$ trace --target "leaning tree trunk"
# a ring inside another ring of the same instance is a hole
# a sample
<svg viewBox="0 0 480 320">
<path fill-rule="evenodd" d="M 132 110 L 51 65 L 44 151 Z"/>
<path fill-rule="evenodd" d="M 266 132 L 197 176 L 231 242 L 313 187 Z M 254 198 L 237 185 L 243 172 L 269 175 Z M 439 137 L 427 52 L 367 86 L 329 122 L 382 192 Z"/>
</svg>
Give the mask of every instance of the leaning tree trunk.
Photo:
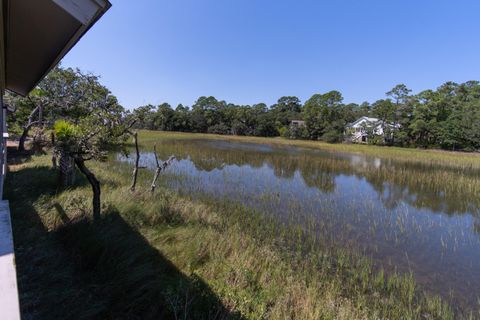
<svg viewBox="0 0 480 320">
<path fill-rule="evenodd" d="M 83 173 L 91 185 L 93 194 L 93 199 L 92 203 L 93 207 L 93 216 L 94 220 L 98 220 L 100 218 L 101 210 L 101 205 L 100 201 L 101 191 L 100 184 L 95 176 L 85 165 L 85 160 L 80 157 L 75 157 L 74 161 L 79 170 Z"/>
<path fill-rule="evenodd" d="M 67 153 L 62 151 L 60 154 L 59 167 L 59 177 L 61 185 L 66 186 L 72 186 L 75 178 L 75 163 L 73 157 L 71 156 Z"/>
<path fill-rule="evenodd" d="M 21 152 L 25 151 L 25 142 L 27 137 L 30 130 L 33 125 L 38 123 L 41 121 L 33 121 L 34 115 L 42 109 L 40 106 L 36 106 L 32 111 L 29 116 L 27 124 L 23 127 L 23 131 L 21 136 L 19 140 L 18 151 L 22 151 Z"/>
<path fill-rule="evenodd" d="M 30 127 L 26 126 L 27 127 L 24 127 L 21 137 L 20 136 L 18 147 L 18 151 L 22 152 L 25 151 L 25 142 L 28 135 L 28 134 Z"/>
<path fill-rule="evenodd" d="M 132 183 L 130 189 L 131 191 L 135 191 L 137 180 L 138 175 L 139 167 L 140 154 L 138 144 L 138 134 L 136 131 L 134 134 L 133 132 L 133 136 L 135 147 L 136 155 L 135 162 L 135 166 L 132 175 Z"/>
<path fill-rule="evenodd" d="M 37 121 L 33 121 L 35 122 L 28 123 L 23 129 L 22 134 L 19 139 L 19 144 L 17 150 L 21 152 L 25 151 L 25 142 L 27 138 L 31 128 L 39 122 Z"/>
<path fill-rule="evenodd" d="M 54 148 L 53 148 L 55 145 L 55 136 L 54 132 L 51 132 L 51 145 L 53 149 L 51 161 L 52 161 L 52 166 L 54 170 L 57 170 L 57 155 Z"/>
</svg>

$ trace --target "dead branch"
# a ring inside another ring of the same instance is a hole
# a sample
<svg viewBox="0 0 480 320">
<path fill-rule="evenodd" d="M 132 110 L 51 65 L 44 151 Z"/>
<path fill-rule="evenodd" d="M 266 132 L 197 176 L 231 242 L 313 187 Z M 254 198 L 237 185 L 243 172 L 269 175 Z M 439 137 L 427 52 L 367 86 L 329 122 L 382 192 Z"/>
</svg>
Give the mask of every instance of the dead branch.
<svg viewBox="0 0 480 320">
<path fill-rule="evenodd" d="M 161 164 L 159 162 L 158 156 L 156 150 L 156 145 L 154 145 L 154 153 L 156 164 L 156 169 L 153 180 L 151 186 L 151 192 L 152 194 L 155 190 L 156 186 L 156 182 L 162 170 L 165 170 L 167 166 L 171 164 L 175 158 L 173 155 L 169 157 L 166 161 Z"/>
<path fill-rule="evenodd" d="M 133 136 L 135 146 L 136 156 L 135 162 L 135 166 L 133 170 L 132 179 L 132 183 L 130 189 L 132 192 L 135 191 L 139 167 L 140 154 L 138 144 L 138 133 L 134 131 Z"/>
<path fill-rule="evenodd" d="M 126 127 L 124 131 L 126 132 L 130 132 L 130 130 L 137 121 L 137 119 L 133 119 Z"/>
</svg>

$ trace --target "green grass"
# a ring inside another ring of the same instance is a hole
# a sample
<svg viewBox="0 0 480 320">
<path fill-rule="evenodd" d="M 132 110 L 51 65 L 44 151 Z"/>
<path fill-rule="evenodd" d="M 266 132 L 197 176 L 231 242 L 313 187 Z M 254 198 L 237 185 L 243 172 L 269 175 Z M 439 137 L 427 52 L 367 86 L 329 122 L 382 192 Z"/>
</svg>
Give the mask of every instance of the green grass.
<svg viewBox="0 0 480 320">
<path fill-rule="evenodd" d="M 369 260 L 348 250 L 327 248 L 321 244 L 309 245 L 313 240 L 299 228 L 277 224 L 274 220 L 233 203 L 188 199 L 161 187 L 152 195 L 147 188 L 153 172 L 141 171 L 138 190 L 132 194 L 128 189 L 131 171 L 125 164 L 88 162 L 102 184 L 103 215 L 100 221 L 91 221 L 90 188 L 80 176 L 73 188 L 57 189 L 55 173 L 50 169 L 48 156 L 40 156 L 10 167 L 5 189 L 11 202 L 22 313 L 25 318 L 54 319 L 78 318 L 83 319 L 203 319 L 207 318 L 288 319 L 454 319 L 454 311 L 439 298 L 426 295 L 416 285 L 412 276 L 386 276 L 382 271 L 374 270 Z M 229 139 L 289 144 L 293 142 L 287 140 L 227 137 Z M 140 140 L 145 143 L 156 139 L 157 133 L 142 132 Z M 172 138 L 193 136 L 168 133 L 165 137 Z"/>
<path fill-rule="evenodd" d="M 284 146 L 293 146 L 311 148 L 332 152 L 338 152 L 355 153 L 382 158 L 394 159 L 398 161 L 419 162 L 435 164 L 447 165 L 452 167 L 472 169 L 480 169 L 480 153 L 455 152 L 440 150 L 431 150 L 408 148 L 380 146 L 357 144 L 350 144 L 344 143 L 332 144 L 319 141 L 301 140 L 291 140 L 279 137 L 273 138 L 220 135 L 212 134 L 183 133 L 177 132 L 151 131 L 143 130 L 139 134 L 139 142 L 144 145 L 150 145 L 156 142 L 160 139 L 213 139 L 275 145 Z"/>
</svg>

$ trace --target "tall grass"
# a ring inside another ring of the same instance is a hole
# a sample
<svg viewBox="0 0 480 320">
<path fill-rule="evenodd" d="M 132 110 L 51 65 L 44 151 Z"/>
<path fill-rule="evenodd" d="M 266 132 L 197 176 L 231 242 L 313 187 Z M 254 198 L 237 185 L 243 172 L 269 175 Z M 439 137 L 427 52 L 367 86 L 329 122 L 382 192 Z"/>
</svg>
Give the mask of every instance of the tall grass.
<svg viewBox="0 0 480 320">
<path fill-rule="evenodd" d="M 275 138 L 235 136 L 208 134 L 154 131 L 142 130 L 139 135 L 139 141 L 145 145 L 149 145 L 160 139 L 209 139 L 267 144 L 276 145 L 304 147 L 322 150 L 332 152 L 340 152 L 364 154 L 386 159 L 394 159 L 398 161 L 403 161 L 411 163 L 418 163 L 418 162 L 436 165 L 443 165 L 463 169 L 480 169 L 480 153 L 455 152 L 432 149 L 421 149 L 394 147 L 342 143 L 332 144 L 319 141 L 303 140 L 291 140 L 279 137 Z"/>
<path fill-rule="evenodd" d="M 7 181 L 7 196 L 11 202 L 19 277 L 22 311 L 26 318 L 167 318 L 330 319 L 452 319 L 456 316 L 473 317 L 479 314 L 455 314 L 452 308 L 439 298 L 423 293 L 416 285 L 413 276 L 387 275 L 381 270 L 375 270 L 368 259 L 357 253 L 325 245 L 306 230 L 292 224 L 285 224 L 233 202 L 218 202 L 181 196 L 161 186 L 154 195 L 139 186 L 150 184 L 151 173 L 144 171 L 139 174 L 138 192 L 132 193 L 128 190 L 130 172 L 125 164 L 91 162 L 92 168 L 103 184 L 103 219 L 97 223 L 90 220 L 90 189 L 80 176 L 74 188 L 57 190 L 55 176 L 49 168 L 49 159 L 43 156 L 13 167 Z"/>
</svg>

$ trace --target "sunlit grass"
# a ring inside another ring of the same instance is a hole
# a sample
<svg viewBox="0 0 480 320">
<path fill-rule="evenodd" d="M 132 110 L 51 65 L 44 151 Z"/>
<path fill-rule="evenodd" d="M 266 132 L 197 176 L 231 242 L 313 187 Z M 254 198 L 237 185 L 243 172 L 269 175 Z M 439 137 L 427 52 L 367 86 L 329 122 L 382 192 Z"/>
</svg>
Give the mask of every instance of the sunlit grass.
<svg viewBox="0 0 480 320">
<path fill-rule="evenodd" d="M 232 141 L 249 142 L 276 145 L 293 146 L 313 148 L 327 151 L 340 152 L 356 153 L 375 156 L 382 158 L 391 158 L 411 162 L 421 162 L 435 164 L 441 164 L 461 168 L 467 168 L 480 169 L 480 153 L 451 152 L 442 150 L 429 150 L 409 148 L 391 147 L 343 143 L 335 144 L 331 144 L 319 141 L 299 140 L 291 140 L 279 137 L 273 138 L 236 136 L 209 134 L 198 134 L 175 132 L 152 131 L 140 130 L 139 140 L 144 145 L 149 145 L 154 143 L 161 139 L 214 139 Z"/>
</svg>

